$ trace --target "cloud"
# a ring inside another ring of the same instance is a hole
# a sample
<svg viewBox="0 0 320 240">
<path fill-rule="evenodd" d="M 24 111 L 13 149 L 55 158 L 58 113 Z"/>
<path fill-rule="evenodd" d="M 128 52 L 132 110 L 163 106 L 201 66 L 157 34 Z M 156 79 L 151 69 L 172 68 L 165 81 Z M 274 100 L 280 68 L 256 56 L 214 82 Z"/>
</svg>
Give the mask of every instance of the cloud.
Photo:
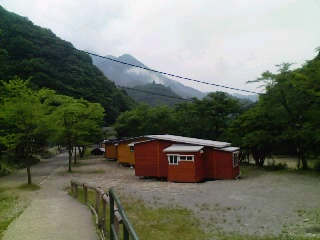
<svg viewBox="0 0 320 240">
<path fill-rule="evenodd" d="M 125 0 L 57 0 L 53 1 L 33 0 L 0 0 L 0 4 L 9 10 L 27 17 L 36 24 L 51 29 L 58 36 L 73 43 L 77 48 L 89 50 L 102 55 L 113 55 L 118 56 L 129 53 L 140 61 L 154 69 L 186 77 L 214 83 L 218 81 L 228 86 L 255 89 L 253 85 L 247 86 L 245 82 L 256 78 L 265 70 L 275 70 L 275 65 L 284 62 L 298 62 L 297 67 L 306 60 L 311 59 L 317 54 L 313 50 L 319 46 L 320 32 L 318 25 L 320 21 L 320 2 L 311 0 L 228 0 L 220 1 L 204 0 L 200 1 L 196 0 L 157 0 L 153 1 L 137 0 L 133 1 Z M 205 91 L 208 86 L 192 83 L 192 86 Z M 182 82 L 187 85 L 191 83 Z"/>
</svg>

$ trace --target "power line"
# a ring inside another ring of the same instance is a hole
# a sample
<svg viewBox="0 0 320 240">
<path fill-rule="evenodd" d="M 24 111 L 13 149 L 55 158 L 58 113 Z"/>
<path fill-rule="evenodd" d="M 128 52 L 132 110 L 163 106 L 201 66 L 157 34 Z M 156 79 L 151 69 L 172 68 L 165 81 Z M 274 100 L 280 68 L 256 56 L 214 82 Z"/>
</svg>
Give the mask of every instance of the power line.
<svg viewBox="0 0 320 240">
<path fill-rule="evenodd" d="M 36 36 L 7 27 L 3 27 L 16 32 L 17 32 L 21 34 L 24 34 L 42 41 L 46 41 L 52 43 L 50 44 L 54 44 L 66 47 L 81 52 L 94 56 L 112 61 L 122 64 L 127 65 L 138 68 L 157 73 L 174 77 L 184 80 L 192 81 L 195 82 L 208 85 L 234 90 L 248 93 L 257 94 L 262 94 L 257 92 L 236 88 L 230 87 L 218 84 L 210 83 L 190 78 L 180 76 L 152 69 L 145 67 L 143 67 L 136 65 L 124 62 L 114 59 L 96 54 L 86 51 L 75 48 L 72 44 L 71 46 L 55 42 L 49 41 L 47 39 L 45 40 Z"/>
<path fill-rule="evenodd" d="M 258 94 L 262 94 L 257 92 L 242 89 L 230 87 L 222 85 L 211 83 L 206 82 L 198 80 L 180 76 L 168 73 L 156 70 L 145 67 L 143 67 L 136 65 L 124 62 L 114 59 L 103 56 L 96 54 L 91 53 L 83 50 L 75 49 L 77 50 L 88 54 L 94 56 L 102 58 L 119 63 L 142 69 L 149 71 L 155 72 L 157 73 L 166 75 L 182 79 L 208 85 L 224 88 L 232 90 L 240 91 L 249 93 Z"/>
</svg>

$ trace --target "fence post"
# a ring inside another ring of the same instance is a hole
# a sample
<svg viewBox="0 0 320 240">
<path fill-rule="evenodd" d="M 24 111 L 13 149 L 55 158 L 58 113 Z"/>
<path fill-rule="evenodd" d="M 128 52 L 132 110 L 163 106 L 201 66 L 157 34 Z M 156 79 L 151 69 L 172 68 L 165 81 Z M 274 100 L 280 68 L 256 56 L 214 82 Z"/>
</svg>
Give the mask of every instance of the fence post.
<svg viewBox="0 0 320 240">
<path fill-rule="evenodd" d="M 74 185 L 74 196 L 77 200 L 78 194 L 78 186 L 76 182 Z"/>
<path fill-rule="evenodd" d="M 100 187 L 97 187 L 96 190 L 96 199 L 95 206 L 95 210 L 98 216 L 98 219 L 100 219 L 99 214 L 100 198 L 100 190 L 99 192 Z"/>
<path fill-rule="evenodd" d="M 114 240 L 114 235 L 112 227 L 114 223 L 115 218 L 114 217 L 114 200 L 112 195 L 109 189 L 109 199 L 110 203 L 109 201 L 110 207 L 110 240 Z"/>
<path fill-rule="evenodd" d="M 73 187 L 74 189 L 74 184 L 73 180 L 70 181 L 71 185 L 71 193 L 73 196 L 74 191 Z"/>
<path fill-rule="evenodd" d="M 88 194 L 88 189 L 84 183 L 83 185 L 84 197 L 84 201 L 86 205 L 88 201 L 88 196 L 87 198 Z"/>
<path fill-rule="evenodd" d="M 101 219 L 102 229 L 104 232 L 105 234 L 106 232 L 106 204 L 107 204 L 105 200 L 104 199 L 104 195 L 107 195 L 107 193 L 105 193 L 101 196 L 102 204 L 102 212 L 101 217 L 102 215 Z"/>
</svg>

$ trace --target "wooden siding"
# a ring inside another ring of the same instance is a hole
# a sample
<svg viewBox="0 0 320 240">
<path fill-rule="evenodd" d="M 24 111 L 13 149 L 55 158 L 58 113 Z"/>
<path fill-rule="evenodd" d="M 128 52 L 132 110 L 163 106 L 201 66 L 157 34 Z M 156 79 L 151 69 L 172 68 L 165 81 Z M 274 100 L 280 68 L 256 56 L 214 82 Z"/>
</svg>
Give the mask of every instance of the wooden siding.
<svg viewBox="0 0 320 240">
<path fill-rule="evenodd" d="M 117 146 L 113 143 L 106 143 L 105 146 L 105 155 L 106 159 L 117 159 Z"/>
<path fill-rule="evenodd" d="M 194 157 L 194 161 L 180 161 L 179 160 L 178 165 L 169 165 L 168 168 L 168 181 L 177 182 L 198 182 L 203 180 L 204 178 L 204 166 L 202 158 L 202 154 L 198 153 L 200 152 L 194 153 L 189 153 L 191 152 L 185 153 L 182 152 L 178 154 L 181 155 L 193 155 Z M 166 153 L 169 154 L 170 156 L 170 153 Z"/>
<path fill-rule="evenodd" d="M 167 177 L 168 162 L 167 159 L 166 154 L 161 151 L 165 148 L 171 146 L 171 143 L 167 143 L 162 141 L 156 140 L 152 140 L 154 141 L 149 141 L 140 143 L 135 146 L 135 176 L 154 177 Z"/>
<path fill-rule="evenodd" d="M 208 179 L 235 179 L 239 174 L 239 166 L 233 167 L 233 153 L 216 149 L 212 147 L 204 147 L 203 151 L 194 153 L 189 152 L 185 153 L 181 152 L 171 154 L 184 155 L 194 155 L 194 161 L 179 161 L 178 165 L 169 165 L 168 158 L 169 152 L 163 152 L 163 150 L 169 147 L 173 144 L 177 144 L 178 143 L 167 140 L 154 139 L 149 141 L 141 142 L 135 145 L 135 175 L 143 177 L 162 177 L 167 178 L 168 181 L 177 182 L 199 182 Z"/>
<path fill-rule="evenodd" d="M 135 163 L 134 152 L 130 151 L 130 147 L 128 146 L 127 145 L 131 142 L 119 142 L 118 145 L 118 163 L 123 164 L 134 165 Z"/>
<path fill-rule="evenodd" d="M 118 163 L 123 164 L 131 165 L 135 165 L 135 155 L 134 151 L 131 151 L 129 146 L 127 145 L 131 143 L 147 140 L 143 137 L 136 137 L 138 138 L 134 138 L 121 141 L 118 142 L 117 155 L 118 159 Z"/>
<path fill-rule="evenodd" d="M 217 150 L 215 155 L 216 157 L 216 179 L 233 179 L 237 177 L 238 177 L 240 169 L 239 170 L 239 165 L 235 167 L 233 167 L 233 152 L 229 152 L 221 151 Z"/>
<path fill-rule="evenodd" d="M 204 177 L 208 179 L 215 179 L 215 152 L 214 148 L 210 147 L 206 147 L 205 146 L 203 155 L 204 167 Z"/>
</svg>

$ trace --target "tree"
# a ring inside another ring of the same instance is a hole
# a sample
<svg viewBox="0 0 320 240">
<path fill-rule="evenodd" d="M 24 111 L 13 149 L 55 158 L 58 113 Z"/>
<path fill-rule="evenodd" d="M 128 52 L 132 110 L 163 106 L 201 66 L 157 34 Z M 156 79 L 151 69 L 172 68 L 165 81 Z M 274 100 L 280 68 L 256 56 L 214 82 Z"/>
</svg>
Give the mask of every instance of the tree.
<svg viewBox="0 0 320 240">
<path fill-rule="evenodd" d="M 306 153 L 312 149 L 319 141 L 319 137 L 314 133 L 319 133 L 319 105 L 320 101 L 319 95 L 320 85 L 319 81 L 320 73 L 320 63 L 317 57 L 299 69 L 293 70 L 289 70 L 290 64 L 286 63 L 279 65 L 279 74 L 274 74 L 267 71 L 262 74 L 262 77 L 257 79 L 256 82 L 264 82 L 266 92 L 261 99 L 262 108 L 270 112 L 270 121 L 281 124 L 282 130 L 276 138 L 281 140 L 280 143 L 290 142 L 296 148 L 298 155 L 298 169 L 302 160 L 302 169 L 307 169 L 308 165 L 306 157 Z"/>
<path fill-rule="evenodd" d="M 214 92 L 208 94 L 202 101 L 196 98 L 192 99 L 192 103 L 184 103 L 178 104 L 175 108 L 176 117 L 179 124 L 179 131 L 184 132 L 187 136 L 191 137 L 195 137 L 207 139 L 220 140 L 224 138 L 223 135 L 230 121 L 236 117 L 241 111 L 241 106 L 238 100 L 232 98 L 223 92 Z"/>
<path fill-rule="evenodd" d="M 98 139 L 100 142 L 101 138 L 101 128 L 104 115 L 104 111 L 100 104 L 96 103 L 91 103 L 83 99 L 75 99 L 71 97 L 61 95 L 57 95 L 55 98 L 51 100 L 54 104 L 58 105 L 53 113 L 55 121 L 58 126 L 57 136 L 56 140 L 64 143 L 67 147 L 68 152 L 69 156 L 69 164 L 68 171 L 71 172 L 72 154 L 73 147 L 80 145 L 84 146 L 89 143 L 92 143 Z"/>
<path fill-rule="evenodd" d="M 264 108 L 260 101 L 255 107 L 247 111 L 230 123 L 227 132 L 227 138 L 233 145 L 237 146 L 241 146 L 241 150 L 248 150 L 252 155 L 256 165 L 263 166 L 265 161 L 266 157 L 271 154 L 274 147 L 278 141 L 277 136 L 279 136 L 281 132 L 281 126 L 283 126 L 283 122 L 281 123 L 281 119 L 278 119 L 278 122 L 272 121 L 272 113 Z"/>
<path fill-rule="evenodd" d="M 132 137 L 139 136 L 147 134 L 166 134 L 173 133 L 176 126 L 175 121 L 172 110 L 168 106 L 162 105 L 158 105 L 153 108 L 146 104 L 141 104 L 132 111 L 127 111 L 123 113 L 118 117 L 114 126 L 119 138 L 128 137 Z"/>
<path fill-rule="evenodd" d="M 46 138 L 49 135 L 43 134 L 41 130 L 45 129 L 48 124 L 46 114 L 45 104 L 41 100 L 40 95 L 46 90 L 40 91 L 36 91 L 32 90 L 28 87 L 29 81 L 25 81 L 18 79 L 11 80 L 7 83 L 2 81 L 1 83 L 3 87 L 1 96 L 0 113 L 0 120 L 2 128 L 0 138 L 0 143 L 4 145 L 9 150 L 14 150 L 26 157 L 28 184 L 32 183 L 30 167 L 31 167 L 31 160 L 33 152 L 32 150 L 40 139 Z"/>
</svg>

